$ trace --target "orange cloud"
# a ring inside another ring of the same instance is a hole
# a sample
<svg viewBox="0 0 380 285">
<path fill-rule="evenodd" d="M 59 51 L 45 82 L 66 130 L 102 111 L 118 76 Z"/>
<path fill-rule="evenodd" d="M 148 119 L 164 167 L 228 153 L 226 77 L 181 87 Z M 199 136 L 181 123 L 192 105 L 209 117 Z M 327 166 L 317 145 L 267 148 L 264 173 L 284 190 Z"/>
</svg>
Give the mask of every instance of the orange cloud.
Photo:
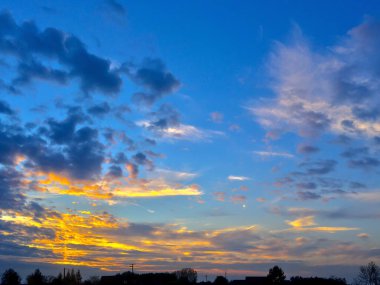
<svg viewBox="0 0 380 285">
<path fill-rule="evenodd" d="M 197 185 L 191 185 L 171 184 L 162 179 L 157 178 L 153 179 L 135 179 L 131 180 L 127 178 L 113 179 L 106 179 L 97 181 L 85 180 L 78 180 L 70 178 L 61 174 L 51 172 L 47 173 L 40 172 L 36 173 L 29 172 L 25 183 L 31 184 L 35 180 L 37 184 L 34 189 L 41 192 L 46 192 L 54 194 L 76 196 L 84 196 L 91 199 L 108 200 L 112 202 L 118 198 L 148 198 L 172 196 L 200 196 L 202 193 Z"/>
</svg>

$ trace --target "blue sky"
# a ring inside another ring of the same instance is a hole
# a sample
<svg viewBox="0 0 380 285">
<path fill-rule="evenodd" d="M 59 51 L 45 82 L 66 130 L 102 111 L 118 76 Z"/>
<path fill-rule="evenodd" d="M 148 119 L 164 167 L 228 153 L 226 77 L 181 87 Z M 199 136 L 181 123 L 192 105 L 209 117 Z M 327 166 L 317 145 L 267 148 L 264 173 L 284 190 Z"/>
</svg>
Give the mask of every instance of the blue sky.
<svg viewBox="0 0 380 285">
<path fill-rule="evenodd" d="M 0 270 L 12 266 L 25 275 L 37 268 L 54 275 L 64 267 L 78 267 L 87 275 L 124 271 L 134 262 L 138 271 L 169 271 L 192 266 L 201 275 L 218 275 L 228 270 L 230 278 L 266 274 L 271 266 L 279 264 L 288 276 L 311 275 L 353 277 L 359 265 L 379 260 L 379 193 L 380 109 L 379 59 L 380 5 L 375 1 L 264 1 L 260 2 L 244 1 L 106 1 L 2 1 L 0 20 L 0 122 L 1 126 L 0 165 L 0 236 Z"/>
</svg>

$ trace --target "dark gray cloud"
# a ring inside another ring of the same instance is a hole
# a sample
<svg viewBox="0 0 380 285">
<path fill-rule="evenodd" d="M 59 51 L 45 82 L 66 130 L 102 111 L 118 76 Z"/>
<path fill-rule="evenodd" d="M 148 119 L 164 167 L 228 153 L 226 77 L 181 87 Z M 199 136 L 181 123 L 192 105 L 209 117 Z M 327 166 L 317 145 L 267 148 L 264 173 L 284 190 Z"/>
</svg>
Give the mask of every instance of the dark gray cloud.
<svg viewBox="0 0 380 285">
<path fill-rule="evenodd" d="M 321 187 L 326 188 L 332 189 L 333 188 L 341 188 L 344 186 L 345 182 L 343 179 L 343 181 L 339 179 L 328 177 L 319 177 L 316 181 Z"/>
<path fill-rule="evenodd" d="M 14 124 L 10 125 L 0 123 L 0 161 L 3 165 L 14 166 L 16 155 L 22 155 L 27 157 L 26 167 L 47 171 L 66 172 L 72 177 L 89 179 L 95 177 L 100 174 L 102 162 L 104 161 L 104 147 L 98 140 L 98 131 L 87 126 L 77 127 L 78 122 L 83 118 L 71 109 L 69 109 L 67 118 L 60 122 L 51 119 L 46 122 L 46 125 L 34 132 L 23 127 L 18 126 Z"/>
<path fill-rule="evenodd" d="M 380 145 L 380 136 L 375 136 L 373 140 L 376 145 Z"/>
<path fill-rule="evenodd" d="M 350 160 L 348 163 L 349 167 L 362 169 L 363 170 L 370 170 L 379 166 L 380 166 L 380 160 L 376 158 L 372 157 L 362 157 L 364 158 L 354 159 Z"/>
<path fill-rule="evenodd" d="M 321 161 L 309 162 L 305 162 L 300 164 L 300 167 L 304 168 L 306 170 L 306 174 L 311 175 L 322 175 L 327 174 L 333 171 L 334 171 L 335 167 L 337 163 L 335 160 L 319 160 Z"/>
<path fill-rule="evenodd" d="M 364 189 L 368 187 L 365 185 L 365 184 L 357 182 L 350 182 L 350 188 L 353 189 Z"/>
<path fill-rule="evenodd" d="M 103 117 L 108 114 L 111 110 L 111 108 L 107 102 L 104 102 L 96 105 L 94 105 L 87 109 L 88 112 L 92 115 L 99 117 Z"/>
<path fill-rule="evenodd" d="M 47 67 L 38 62 L 32 60 L 28 62 L 23 62 L 18 65 L 18 76 L 13 80 L 13 84 L 16 85 L 29 84 L 35 79 L 39 79 L 52 81 L 61 84 L 66 84 L 68 80 L 68 73 L 62 70 Z"/>
<path fill-rule="evenodd" d="M 133 95 L 133 101 L 138 104 L 149 106 L 156 102 L 157 100 L 161 98 L 166 94 L 172 93 L 178 89 L 180 85 L 180 81 L 169 71 L 166 68 L 165 64 L 159 59 L 146 58 L 140 66 L 136 67 L 131 64 L 124 64 L 122 70 L 127 73 L 130 78 L 139 85 L 143 87 L 148 92 L 138 92 Z"/>
<path fill-rule="evenodd" d="M 151 170 L 154 168 L 153 162 L 147 158 L 147 157 L 144 153 L 140 152 L 139 152 L 132 156 L 133 161 L 136 163 L 136 164 L 147 167 L 150 171 Z"/>
<path fill-rule="evenodd" d="M 347 146 L 351 144 L 353 140 L 353 139 L 346 135 L 338 135 L 333 141 L 332 139 L 332 143 L 344 146 Z"/>
<path fill-rule="evenodd" d="M 322 197 L 321 195 L 310 191 L 300 191 L 296 193 L 298 194 L 297 195 L 298 199 L 303 200 L 301 201 L 308 200 L 314 200 L 321 199 Z"/>
<path fill-rule="evenodd" d="M 74 137 L 75 131 L 78 125 L 86 120 L 86 118 L 80 108 L 69 108 L 67 116 L 63 121 L 58 121 L 52 118 L 48 119 L 47 122 L 48 128 L 47 132 L 49 137 L 54 143 L 61 144 L 67 143 L 71 141 Z"/>
<path fill-rule="evenodd" d="M 148 107 L 154 104 L 161 96 L 159 95 L 152 94 L 141 92 L 137 92 L 133 94 L 132 99 L 132 100 L 135 104 L 144 106 L 148 106 Z"/>
<path fill-rule="evenodd" d="M 101 171 L 103 160 L 104 162 L 104 147 L 98 140 L 98 131 L 89 127 L 83 127 L 76 132 L 72 143 L 69 144 L 66 150 L 67 160 L 67 166 L 69 171 L 71 175 L 77 178 L 85 179 L 92 178 L 99 175 Z"/>
<path fill-rule="evenodd" d="M 317 184 L 313 182 L 308 182 L 304 183 L 300 183 L 296 184 L 297 188 L 300 189 L 305 189 L 312 190 L 317 188 Z"/>
<path fill-rule="evenodd" d="M 115 0 L 104 0 L 105 4 L 114 12 L 121 15 L 125 15 L 126 14 L 126 10 L 125 10 L 124 6 Z"/>
<path fill-rule="evenodd" d="M 380 73 L 380 58 L 376 52 L 380 46 L 380 42 L 377 36 L 380 30 L 380 22 L 371 19 L 349 31 L 349 37 L 344 44 L 345 45 L 351 48 L 348 54 L 343 54 L 343 56 L 347 55 L 346 61 L 344 66 L 337 75 L 335 82 L 336 82 L 336 93 L 337 101 L 347 100 L 354 103 L 369 103 L 368 99 L 376 95 L 376 89 L 373 88 L 372 84 Z M 357 80 L 357 74 L 366 74 L 366 80 Z"/>
<path fill-rule="evenodd" d="M 119 164 L 124 164 L 128 162 L 129 161 L 126 155 L 125 154 L 125 153 L 120 152 L 116 154 L 111 160 L 112 163 Z"/>
<path fill-rule="evenodd" d="M 348 158 L 355 158 L 359 156 L 366 155 L 368 155 L 369 151 L 369 148 L 367 147 L 359 147 L 355 148 L 349 148 L 341 154 L 343 157 Z"/>
<path fill-rule="evenodd" d="M 116 165 L 111 165 L 109 168 L 108 173 L 107 171 L 107 176 L 116 177 L 116 178 L 118 177 L 122 177 L 123 175 L 123 171 L 121 167 Z"/>
<path fill-rule="evenodd" d="M 311 145 L 303 144 L 301 144 L 297 146 L 297 152 L 303 154 L 311 154 L 319 152 L 320 150 L 319 148 Z"/>
<path fill-rule="evenodd" d="M 158 131 L 169 128 L 170 127 L 175 127 L 179 125 L 180 123 L 180 115 L 177 110 L 174 109 L 171 105 L 167 104 L 162 104 L 156 111 L 151 113 L 150 115 L 152 119 L 151 120 L 149 127 L 149 129 Z"/>
<path fill-rule="evenodd" d="M 133 80 L 144 87 L 152 92 L 159 94 L 163 94 L 173 92 L 179 87 L 180 83 L 174 76 L 172 73 L 167 70 L 165 65 L 160 59 L 156 59 L 146 58 L 143 62 L 135 71 L 129 74 Z"/>
<path fill-rule="evenodd" d="M 380 114 L 379 110 L 380 106 L 376 106 L 371 108 L 369 108 L 357 107 L 357 106 L 352 108 L 353 114 L 357 117 L 364 120 L 368 120 L 375 121 L 378 119 L 379 119 Z"/>
<path fill-rule="evenodd" d="M 3 166 L 0 170 L 0 209 L 19 208 L 24 204 L 25 198 L 22 193 L 21 189 L 21 182 L 22 174 L 10 167 L 3 168 Z"/>
<path fill-rule="evenodd" d="M 0 113 L 7 115 L 13 115 L 15 113 L 14 110 L 12 110 L 10 106 L 7 102 L 0 100 Z"/>
<path fill-rule="evenodd" d="M 15 83 L 29 83 L 35 78 L 39 78 L 62 83 L 66 82 L 68 78 L 78 78 L 80 81 L 81 89 L 86 93 L 94 91 L 100 91 L 106 94 L 114 94 L 120 91 L 122 80 L 116 71 L 112 70 L 110 61 L 104 58 L 95 55 L 88 52 L 84 44 L 76 37 L 54 28 L 47 28 L 41 31 L 37 27 L 34 22 L 30 21 L 25 22 L 20 25 L 17 24 L 10 13 L 3 11 L 0 15 L 0 52 L 15 56 L 21 61 L 18 67 L 19 73 L 15 80 Z M 61 66 L 61 70 L 46 66 L 41 62 L 39 62 L 35 59 L 42 56 L 57 61 Z"/>
<path fill-rule="evenodd" d="M 43 114 L 44 112 L 45 114 L 48 109 L 49 108 L 45 105 L 40 104 L 40 105 L 35 106 L 31 108 L 30 107 L 30 111 L 42 114 Z"/>
</svg>

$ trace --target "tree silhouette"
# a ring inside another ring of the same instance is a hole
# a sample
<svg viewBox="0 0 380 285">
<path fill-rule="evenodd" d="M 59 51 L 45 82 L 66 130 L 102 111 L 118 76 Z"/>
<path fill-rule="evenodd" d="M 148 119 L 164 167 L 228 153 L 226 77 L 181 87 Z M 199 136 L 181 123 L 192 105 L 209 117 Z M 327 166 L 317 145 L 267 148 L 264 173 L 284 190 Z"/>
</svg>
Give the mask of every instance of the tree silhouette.
<svg viewBox="0 0 380 285">
<path fill-rule="evenodd" d="M 213 284 L 218 285 L 228 285 L 228 280 L 223 276 L 217 276 L 215 279 Z"/>
<path fill-rule="evenodd" d="M 30 285 L 42 285 L 46 284 L 47 280 L 45 276 L 43 275 L 39 269 L 36 269 L 31 275 L 27 276 L 27 284 Z"/>
<path fill-rule="evenodd" d="M 360 285 L 380 285 L 380 268 L 372 261 L 365 266 L 360 266 L 360 271 L 356 279 L 355 280 L 355 284 Z"/>
<path fill-rule="evenodd" d="M 21 281 L 21 279 L 17 272 L 12 269 L 7 269 L 2 275 L 1 280 L 1 284 L 4 285 L 20 285 Z"/>
<path fill-rule="evenodd" d="M 269 284 L 282 284 L 284 281 L 286 277 L 283 271 L 280 267 L 276 266 L 274 266 L 274 267 L 270 269 L 268 275 L 267 274 L 267 279 Z"/>
<path fill-rule="evenodd" d="M 74 269 L 70 269 L 72 270 L 68 270 L 66 275 L 65 275 L 63 279 L 63 283 L 66 285 L 77 285 L 81 284 L 82 279 L 80 271 L 75 272 Z"/>
<path fill-rule="evenodd" d="M 192 268 L 184 268 L 180 270 L 175 272 L 175 274 L 177 278 L 177 280 L 184 283 L 188 283 L 193 284 L 191 283 L 196 283 L 197 279 L 197 271 Z"/>
</svg>

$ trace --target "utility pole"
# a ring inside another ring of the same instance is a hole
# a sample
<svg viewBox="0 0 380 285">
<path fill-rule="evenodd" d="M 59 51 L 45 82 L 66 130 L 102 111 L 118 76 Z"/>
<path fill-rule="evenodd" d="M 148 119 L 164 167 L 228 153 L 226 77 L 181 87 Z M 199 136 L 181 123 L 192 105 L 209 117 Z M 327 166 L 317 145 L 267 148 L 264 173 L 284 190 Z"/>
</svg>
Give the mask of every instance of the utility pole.
<svg viewBox="0 0 380 285">
<path fill-rule="evenodd" d="M 129 266 L 132 270 L 132 275 L 134 272 L 134 265 L 136 264 L 130 264 L 130 266 Z"/>
<path fill-rule="evenodd" d="M 206 283 L 208 281 L 208 277 L 209 276 L 205 275 Z"/>
</svg>

